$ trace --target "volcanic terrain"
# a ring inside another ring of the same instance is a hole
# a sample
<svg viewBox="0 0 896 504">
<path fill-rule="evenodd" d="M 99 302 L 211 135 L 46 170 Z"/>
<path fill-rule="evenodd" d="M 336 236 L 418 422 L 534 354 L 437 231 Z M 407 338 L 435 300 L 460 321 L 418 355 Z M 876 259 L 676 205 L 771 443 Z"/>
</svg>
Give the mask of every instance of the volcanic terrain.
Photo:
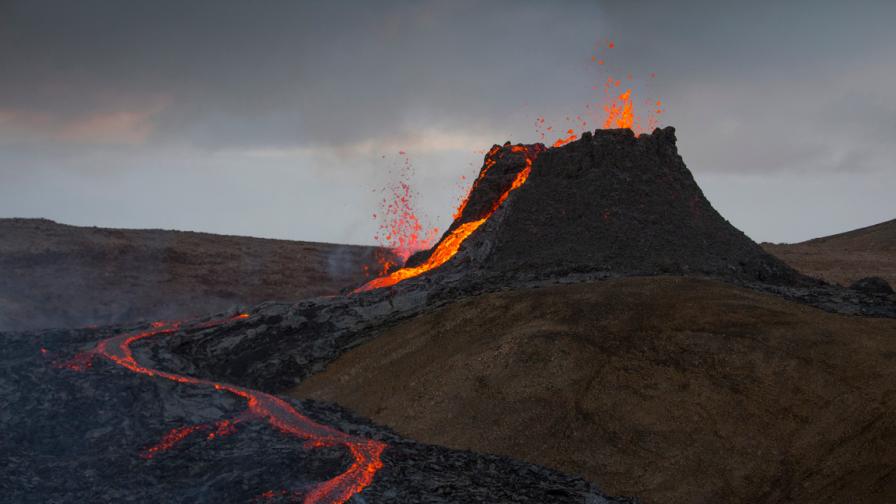
<svg viewBox="0 0 896 504">
<path fill-rule="evenodd" d="M 633 495 L 654 502 L 877 502 L 893 493 L 896 299 L 884 291 L 846 289 L 800 273 L 754 243 L 712 209 L 678 154 L 674 128 L 636 136 L 628 129 L 591 131 L 548 146 L 495 144 L 451 225 L 436 245 L 411 257 L 405 265 L 344 295 L 260 304 L 242 313 L 229 312 L 197 320 L 71 331 L 5 334 L 0 417 L 0 483 L 15 500 L 72 502 L 116 500 L 214 502 L 255 498 L 307 502 L 570 502 L 590 504 L 628 501 L 603 493 Z M 277 396 L 288 392 L 339 401 L 387 425 L 377 425 L 333 404 Z"/>
<path fill-rule="evenodd" d="M 376 271 L 375 254 L 387 252 L 370 247 L 253 238 L 178 231 L 109 229 L 63 225 L 44 219 L 0 219 L 0 330 L 15 330 L 109 324 L 166 318 L 188 318 L 237 306 L 247 306 L 270 300 L 292 300 L 339 293 L 339 289 L 364 281 L 364 266 Z"/>
</svg>

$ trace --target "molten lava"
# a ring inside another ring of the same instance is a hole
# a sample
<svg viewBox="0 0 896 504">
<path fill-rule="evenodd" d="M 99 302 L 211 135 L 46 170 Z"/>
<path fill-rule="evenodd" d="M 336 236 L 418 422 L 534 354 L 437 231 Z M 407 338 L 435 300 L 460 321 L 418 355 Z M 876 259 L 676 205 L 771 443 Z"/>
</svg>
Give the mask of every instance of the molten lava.
<svg viewBox="0 0 896 504">
<path fill-rule="evenodd" d="M 441 266 L 455 255 L 463 242 L 485 222 L 512 192 L 526 182 L 532 165 L 540 150 L 528 150 L 526 146 L 518 145 L 513 147 L 513 152 L 526 152 L 526 166 L 518 175 L 511 186 L 494 201 L 489 212 L 484 216 L 464 222 L 460 222 L 469 200 L 496 161 L 496 157 L 500 151 L 500 147 L 494 146 L 486 155 L 482 170 L 453 216 L 454 220 L 453 229 L 442 238 L 426 261 L 418 266 L 405 267 L 371 280 L 353 292 L 363 292 L 378 288 L 391 286 L 406 279 L 414 277 Z M 604 82 L 604 97 L 602 101 L 603 117 L 601 123 L 603 128 L 623 128 L 632 129 L 636 135 L 643 131 L 641 117 L 635 114 L 633 88 L 629 87 L 621 92 L 622 80 L 609 76 Z M 644 103 L 649 107 L 646 116 L 648 128 L 653 129 L 658 125 L 657 116 L 663 113 L 662 102 L 658 100 L 648 101 Z M 615 43 L 610 39 L 598 45 L 598 54 L 592 55 L 591 60 L 601 67 L 605 65 L 604 51 L 615 49 Z M 566 135 L 556 139 L 551 147 L 560 147 L 579 139 L 572 128 L 566 130 Z M 553 126 L 546 125 L 544 117 L 538 117 L 535 122 L 536 131 L 544 140 L 546 132 L 553 132 Z M 573 119 L 578 124 L 586 128 L 588 123 L 580 114 Z M 633 81 L 634 77 L 630 72 L 626 77 L 626 81 Z M 566 122 L 572 122 L 573 118 L 567 115 Z M 585 109 L 593 110 L 590 103 Z M 650 73 L 650 79 L 654 78 L 656 74 Z"/>
<path fill-rule="evenodd" d="M 484 166 L 479 175 L 472 185 L 465 198 L 464 198 L 453 216 L 455 221 L 461 217 L 469 201 L 470 197 L 479 185 L 491 167 L 497 162 L 496 157 L 497 154 L 500 150 L 500 146 L 494 145 L 488 152 L 485 157 Z"/>
<path fill-rule="evenodd" d="M 306 504 L 329 503 L 343 503 L 369 485 L 382 465 L 380 457 L 386 445 L 378 441 L 348 435 L 330 427 L 319 424 L 301 414 L 287 402 L 270 394 L 238 386 L 166 372 L 141 365 L 134 357 L 131 347 L 136 342 L 156 336 L 175 333 L 181 329 L 181 323 L 155 323 L 150 330 L 131 334 L 123 334 L 100 341 L 93 350 L 76 356 L 74 360 L 79 365 L 62 367 L 80 370 L 86 369 L 83 363 L 96 356 L 102 357 L 119 366 L 138 374 L 191 385 L 206 386 L 241 397 L 246 400 L 248 417 L 262 419 L 283 433 L 306 441 L 305 447 L 342 446 L 348 450 L 354 460 L 346 471 L 327 481 L 317 484 L 303 497 Z M 233 433 L 234 424 L 242 420 L 244 416 L 236 419 L 220 421 L 210 426 L 205 424 L 175 428 L 165 434 L 159 443 L 144 450 L 141 457 L 152 458 L 170 449 L 193 433 L 202 430 L 212 430 L 206 438 L 212 439 Z M 233 320 L 249 318 L 246 313 L 231 318 L 212 321 L 190 327 L 194 329 L 210 328 Z"/>
<path fill-rule="evenodd" d="M 376 278 L 368 282 L 354 291 L 356 293 L 394 285 L 402 281 L 419 275 L 443 265 L 455 255 L 463 242 L 487 220 L 500 206 L 507 198 L 509 194 L 524 184 L 530 174 L 532 165 L 541 149 L 529 146 L 517 145 L 511 147 L 511 152 L 524 154 L 525 167 L 517 174 L 510 187 L 506 190 L 493 202 L 485 216 L 459 224 L 445 236 L 441 240 L 424 263 L 418 266 L 401 268 L 387 275 Z M 467 196 L 462 202 L 455 215 L 455 223 L 460 219 L 466 207 L 473 192 L 488 172 L 497 162 L 497 157 L 502 148 L 495 145 L 487 154 L 482 171 Z"/>
<path fill-rule="evenodd" d="M 160 442 L 146 449 L 141 453 L 141 457 L 148 459 L 152 458 L 157 454 L 168 450 L 187 437 L 194 432 L 203 429 L 204 425 L 190 425 L 192 426 L 179 427 L 171 430 L 163 436 Z"/>
<path fill-rule="evenodd" d="M 379 212 L 373 214 L 373 218 L 379 220 L 379 230 L 374 239 L 383 247 L 391 251 L 394 257 L 388 257 L 385 253 L 376 257 L 381 267 L 381 274 L 385 274 L 394 266 L 393 261 L 396 256 L 403 263 L 414 252 L 431 247 L 437 236 L 438 228 L 426 228 L 422 222 L 418 211 L 413 207 L 416 194 L 412 189 L 410 183 L 414 170 L 406 151 L 399 151 L 401 162 L 398 167 L 397 180 L 381 191 L 387 194 L 381 199 Z"/>
<path fill-rule="evenodd" d="M 612 128 L 632 128 L 634 123 L 634 115 L 631 94 L 631 89 L 626 89 L 626 91 L 618 96 L 615 100 L 605 105 L 606 117 L 603 126 L 605 129 Z"/>
<path fill-rule="evenodd" d="M 557 139 L 552 145 L 554 147 L 560 147 L 575 140 L 579 137 L 574 133 L 574 130 L 570 129 L 567 132 L 568 136 L 564 138 Z"/>
<path fill-rule="evenodd" d="M 479 227 L 487 219 L 481 219 L 469 222 L 460 225 L 440 241 L 436 248 L 427 260 L 419 266 L 401 268 L 385 276 L 379 277 L 372 280 L 353 292 L 361 292 L 383 287 L 391 286 L 406 279 L 414 277 L 441 266 L 455 255 L 463 241 Z"/>
</svg>

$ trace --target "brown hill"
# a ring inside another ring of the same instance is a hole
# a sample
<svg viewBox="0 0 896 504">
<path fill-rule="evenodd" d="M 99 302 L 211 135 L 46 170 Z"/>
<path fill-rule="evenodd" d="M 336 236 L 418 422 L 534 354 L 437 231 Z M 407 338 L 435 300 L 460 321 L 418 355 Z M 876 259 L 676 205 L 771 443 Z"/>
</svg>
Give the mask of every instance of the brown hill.
<svg viewBox="0 0 896 504">
<path fill-rule="evenodd" d="M 107 229 L 69 226 L 42 219 L 0 219 L 0 330 L 19 330 L 46 327 L 66 327 L 134 321 L 141 319 L 182 318 L 220 311 L 236 305 L 249 305 L 271 300 L 295 300 L 312 296 L 336 294 L 343 288 L 356 285 L 364 280 L 363 266 L 374 264 L 375 249 L 371 247 L 277 240 L 176 231 Z"/>
<path fill-rule="evenodd" d="M 848 286 L 862 277 L 877 276 L 885 279 L 892 285 L 896 286 L 896 219 L 864 228 L 794 244 L 780 244 L 762 243 L 765 249 L 802 273 L 824 279 L 829 282 Z"/>
<path fill-rule="evenodd" d="M 608 493 L 639 496 L 648 503 L 785 502 L 886 503 L 896 491 L 896 320 L 862 318 L 831 314 L 765 294 L 708 280 L 678 277 L 624 279 L 490 294 L 465 299 L 383 330 L 375 339 L 347 353 L 293 390 L 295 396 L 339 402 L 418 441 L 500 454 L 579 474 L 601 485 Z"/>
</svg>

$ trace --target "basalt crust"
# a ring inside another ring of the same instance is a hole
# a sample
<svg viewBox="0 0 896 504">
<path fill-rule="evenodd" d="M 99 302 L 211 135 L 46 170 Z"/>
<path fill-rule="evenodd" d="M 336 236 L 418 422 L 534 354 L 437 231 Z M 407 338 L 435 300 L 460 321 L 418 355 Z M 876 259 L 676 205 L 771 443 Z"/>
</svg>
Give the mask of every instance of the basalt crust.
<svg viewBox="0 0 896 504">
<path fill-rule="evenodd" d="M 466 267 L 490 272 L 548 274 L 560 271 L 605 271 L 623 275 L 694 274 L 779 285 L 808 286 L 820 283 L 803 276 L 767 252 L 722 217 L 707 200 L 678 153 L 674 128 L 669 127 L 636 137 L 629 129 L 594 131 L 560 148 L 545 149 L 540 143 L 525 147 L 532 155 L 531 171 L 525 183 L 511 194 L 484 226 L 461 247 Z M 514 146 L 493 147 L 470 194 L 466 208 L 453 225 L 480 218 L 484 202 L 490 201 L 525 166 L 522 153 L 512 151 Z M 411 259 L 418 262 L 425 252 Z"/>
</svg>

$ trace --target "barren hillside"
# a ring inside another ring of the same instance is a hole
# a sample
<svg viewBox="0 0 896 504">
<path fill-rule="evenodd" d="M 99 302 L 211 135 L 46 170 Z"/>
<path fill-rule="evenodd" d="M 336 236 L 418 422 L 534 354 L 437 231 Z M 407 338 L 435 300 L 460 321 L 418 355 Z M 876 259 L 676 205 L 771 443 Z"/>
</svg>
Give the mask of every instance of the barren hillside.
<svg viewBox="0 0 896 504">
<path fill-rule="evenodd" d="M 872 276 L 880 276 L 896 287 L 896 219 L 864 228 L 794 244 L 780 244 L 762 243 L 765 249 L 802 273 L 846 286 L 863 277 Z"/>
<path fill-rule="evenodd" d="M 563 470 L 599 482 L 609 493 L 639 496 L 648 503 L 771 502 L 830 502 L 881 503 L 896 493 L 896 320 L 836 315 L 760 293 L 704 279 L 657 277 L 626 279 L 492 294 L 466 299 L 383 330 L 376 338 L 343 356 L 296 388 L 294 396 L 337 402 L 413 438 L 450 447 L 501 454 Z"/>
<path fill-rule="evenodd" d="M 373 266 L 375 249 L 370 247 L 276 240 L 178 231 L 109 229 L 69 226 L 42 219 L 0 219 L 0 330 L 16 330 L 49 327 L 68 327 L 133 321 L 143 319 L 180 318 L 207 314 L 236 305 L 249 305 L 271 300 L 295 300 L 312 296 L 336 294 L 343 288 L 357 285 L 365 279 L 364 265 Z"/>
</svg>

